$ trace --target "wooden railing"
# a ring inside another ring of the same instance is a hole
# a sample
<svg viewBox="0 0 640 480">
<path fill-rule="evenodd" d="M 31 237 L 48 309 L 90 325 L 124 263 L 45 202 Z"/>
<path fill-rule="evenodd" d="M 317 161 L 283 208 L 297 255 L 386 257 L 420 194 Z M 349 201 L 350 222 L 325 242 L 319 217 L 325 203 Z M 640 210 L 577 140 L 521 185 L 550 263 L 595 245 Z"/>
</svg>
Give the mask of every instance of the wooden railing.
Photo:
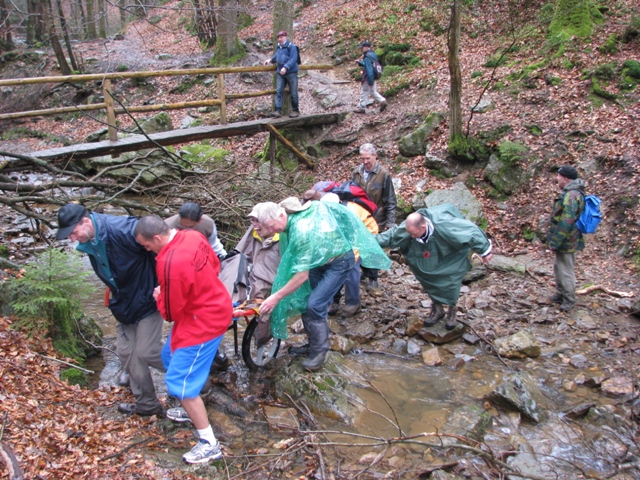
<svg viewBox="0 0 640 480">
<path fill-rule="evenodd" d="M 220 124 L 226 124 L 226 104 L 227 100 L 273 95 L 275 90 L 229 94 L 225 93 L 225 86 L 224 75 L 249 72 L 264 72 L 275 71 L 275 65 L 268 66 L 211 68 L 108 73 L 44 77 L 0 80 L 0 87 L 6 86 L 40 84 L 47 83 L 61 83 L 102 81 L 104 102 L 94 104 L 26 111 L 0 114 L 0 120 L 5 120 L 83 111 L 106 110 L 107 123 L 109 132 L 109 140 L 113 141 L 117 140 L 116 119 L 116 114 L 171 110 L 207 106 L 220 106 Z M 149 77 L 201 75 L 199 74 L 216 75 L 218 88 L 218 98 L 214 99 L 150 105 L 130 106 L 123 108 L 116 108 L 112 93 L 111 84 L 111 79 L 145 78 Z M 334 67 L 330 65 L 300 65 L 299 70 L 328 70 Z"/>
</svg>

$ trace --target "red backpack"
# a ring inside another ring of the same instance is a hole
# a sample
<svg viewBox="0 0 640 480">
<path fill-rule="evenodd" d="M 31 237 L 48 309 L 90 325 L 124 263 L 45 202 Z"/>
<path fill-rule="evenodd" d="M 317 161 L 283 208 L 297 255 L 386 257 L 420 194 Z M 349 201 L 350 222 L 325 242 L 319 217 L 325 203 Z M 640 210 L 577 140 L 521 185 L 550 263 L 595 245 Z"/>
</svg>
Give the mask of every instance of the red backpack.
<svg viewBox="0 0 640 480">
<path fill-rule="evenodd" d="M 342 202 L 353 202 L 368 210 L 373 215 L 377 212 L 377 205 L 369 198 L 364 189 L 352 181 L 348 181 L 336 186 L 330 190 L 333 193 L 337 194 Z"/>
</svg>

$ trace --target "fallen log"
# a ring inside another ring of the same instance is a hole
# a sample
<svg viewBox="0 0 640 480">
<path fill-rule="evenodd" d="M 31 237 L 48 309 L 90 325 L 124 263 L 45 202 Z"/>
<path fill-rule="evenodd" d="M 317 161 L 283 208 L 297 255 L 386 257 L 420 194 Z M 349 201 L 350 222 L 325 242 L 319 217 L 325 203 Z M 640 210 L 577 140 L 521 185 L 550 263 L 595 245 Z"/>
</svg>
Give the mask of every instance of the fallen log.
<svg viewBox="0 0 640 480">
<path fill-rule="evenodd" d="M 622 298 L 630 298 L 635 296 L 633 293 L 623 292 L 611 290 L 601 285 L 594 285 L 578 290 L 576 290 L 576 294 L 583 295 L 599 290 L 610 295 Z"/>
</svg>

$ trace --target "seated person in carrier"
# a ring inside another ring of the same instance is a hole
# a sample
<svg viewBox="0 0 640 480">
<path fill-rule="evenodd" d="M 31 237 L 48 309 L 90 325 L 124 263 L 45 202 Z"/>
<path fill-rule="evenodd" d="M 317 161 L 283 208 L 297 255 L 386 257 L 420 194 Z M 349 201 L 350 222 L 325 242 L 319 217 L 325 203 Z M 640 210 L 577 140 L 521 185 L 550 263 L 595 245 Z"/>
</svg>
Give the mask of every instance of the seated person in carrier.
<svg viewBox="0 0 640 480">
<path fill-rule="evenodd" d="M 258 204 L 248 215 L 251 225 L 235 248 L 222 263 L 222 267 L 219 277 L 225 285 L 231 296 L 234 303 L 241 303 L 248 300 L 263 300 L 270 295 L 272 285 L 280 260 L 280 254 L 279 233 L 269 237 L 265 237 L 265 233 L 257 220 L 263 204 Z M 271 339 L 269 315 L 259 317 L 259 323 L 257 331 L 257 342 L 259 346 Z M 248 279 L 242 279 L 246 270 L 248 270 Z"/>
<path fill-rule="evenodd" d="M 197 203 L 191 202 L 186 202 L 179 208 L 179 213 L 166 219 L 165 222 L 171 229 L 184 230 L 194 230 L 203 234 L 212 248 L 215 254 L 220 258 L 224 258 L 227 253 L 224 248 L 217 235 L 217 229 L 214 220 L 207 215 L 203 214 L 201 207 Z"/>
</svg>

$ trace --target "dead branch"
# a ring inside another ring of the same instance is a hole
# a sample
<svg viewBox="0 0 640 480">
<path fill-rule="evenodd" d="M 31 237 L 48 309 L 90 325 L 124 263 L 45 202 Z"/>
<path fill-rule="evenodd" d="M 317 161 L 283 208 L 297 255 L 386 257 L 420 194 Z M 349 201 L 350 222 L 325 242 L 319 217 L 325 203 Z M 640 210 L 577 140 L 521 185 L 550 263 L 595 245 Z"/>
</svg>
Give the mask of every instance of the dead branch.
<svg viewBox="0 0 640 480">
<path fill-rule="evenodd" d="M 578 290 L 576 290 L 576 294 L 584 295 L 599 290 L 609 295 L 622 298 L 631 298 L 636 295 L 633 293 L 624 292 L 611 290 L 606 287 L 602 285 L 594 285 Z"/>
<path fill-rule="evenodd" d="M 95 372 L 87 369 L 85 369 L 77 365 L 67 362 L 63 360 L 52 357 L 47 356 L 42 354 L 37 354 L 48 360 L 54 361 L 74 368 L 79 370 L 85 373 L 91 374 L 95 374 Z"/>
</svg>

